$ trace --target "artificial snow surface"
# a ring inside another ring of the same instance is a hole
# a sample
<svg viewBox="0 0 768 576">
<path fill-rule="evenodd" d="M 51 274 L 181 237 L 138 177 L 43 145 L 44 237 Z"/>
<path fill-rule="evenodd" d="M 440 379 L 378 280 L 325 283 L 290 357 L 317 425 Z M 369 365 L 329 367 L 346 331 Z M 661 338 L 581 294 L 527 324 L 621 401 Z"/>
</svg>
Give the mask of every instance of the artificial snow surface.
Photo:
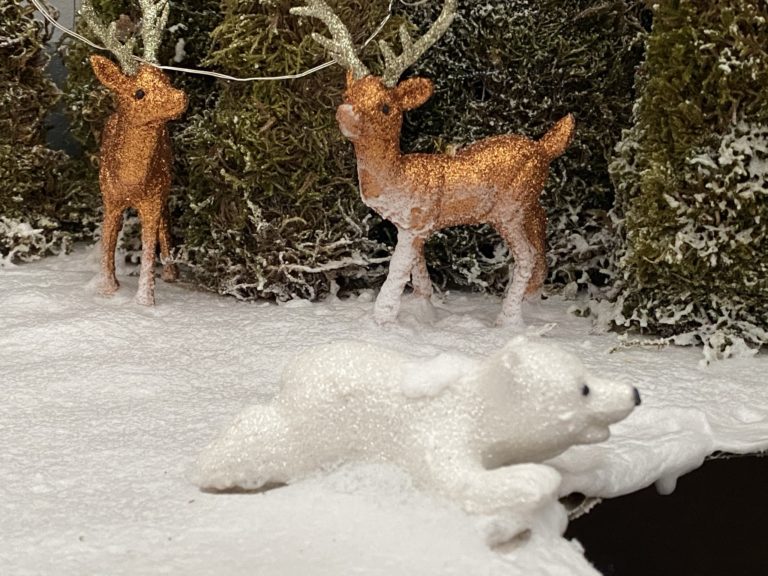
<svg viewBox="0 0 768 576">
<path fill-rule="evenodd" d="M 531 538 L 495 551 L 486 546 L 483 534 L 494 519 L 469 516 L 452 502 L 417 491 L 406 473 L 384 463 L 350 466 L 261 494 L 210 494 L 201 492 L 187 479 L 197 454 L 247 405 L 268 402 L 276 393 L 281 372 L 297 354 L 316 345 L 342 340 L 369 342 L 413 355 L 431 358 L 441 353 L 483 357 L 504 345 L 515 332 L 492 326 L 501 301 L 481 296 L 447 295 L 430 323 L 420 322 L 406 298 L 398 325 L 381 329 L 372 319 L 372 296 L 316 304 L 300 301 L 280 306 L 242 303 L 158 282 L 155 309 L 133 304 L 137 278 L 118 274 L 123 286 L 114 298 L 101 298 L 88 287 L 98 268 L 98 257 L 91 251 L 0 270 L 0 375 L 4 394 L 0 414 L 0 574 L 91 574 L 362 575 L 596 575 L 577 546 L 546 530 L 534 530 Z M 555 324 L 543 337 L 578 355 L 591 372 L 639 387 L 644 404 L 613 428 L 609 442 L 572 448 L 550 462 L 563 474 L 562 494 L 577 490 L 592 496 L 615 496 L 655 483 L 668 491 L 678 476 L 696 467 L 713 451 L 749 452 L 768 449 L 768 358 L 765 354 L 701 367 L 699 349 L 628 349 L 609 354 L 617 342 L 615 334 L 593 334 L 591 322 L 567 314 L 569 303 L 555 298 L 524 308 L 523 315 L 532 330 Z"/>
</svg>

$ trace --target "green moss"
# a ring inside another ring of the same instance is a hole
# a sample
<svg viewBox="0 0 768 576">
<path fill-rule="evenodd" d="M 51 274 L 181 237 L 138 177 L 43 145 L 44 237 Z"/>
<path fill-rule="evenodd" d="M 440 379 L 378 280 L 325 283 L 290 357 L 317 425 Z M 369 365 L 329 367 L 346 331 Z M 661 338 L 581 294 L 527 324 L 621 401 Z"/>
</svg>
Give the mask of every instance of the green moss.
<svg viewBox="0 0 768 576">
<path fill-rule="evenodd" d="M 76 213 L 81 198 L 61 184 L 66 176 L 66 154 L 45 147 L 45 116 L 59 98 L 59 92 L 43 71 L 48 61 L 46 44 L 50 38 L 50 30 L 33 18 L 34 8 L 32 3 L 0 0 L 0 61 L 4 62 L 0 70 L 0 260 L 28 260 L 66 248 L 73 238 L 79 237 L 72 223 L 80 218 Z"/>
<path fill-rule="evenodd" d="M 746 0 L 708 1 L 677 0 L 657 3 L 654 14 L 654 27 L 640 81 L 641 97 L 636 109 L 636 125 L 626 135 L 612 168 L 619 195 L 617 214 L 625 216 L 623 232 L 622 283 L 616 293 L 623 308 L 620 325 L 646 328 L 670 336 L 685 334 L 722 348 L 742 339 L 754 345 L 768 342 L 768 112 L 768 52 L 768 5 Z"/>
</svg>

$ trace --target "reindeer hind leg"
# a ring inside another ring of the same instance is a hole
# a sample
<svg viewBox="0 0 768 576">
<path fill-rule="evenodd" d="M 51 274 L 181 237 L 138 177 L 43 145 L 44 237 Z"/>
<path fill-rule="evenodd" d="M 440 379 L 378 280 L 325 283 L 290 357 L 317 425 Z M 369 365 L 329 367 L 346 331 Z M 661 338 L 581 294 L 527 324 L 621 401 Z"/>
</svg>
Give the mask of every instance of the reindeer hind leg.
<svg viewBox="0 0 768 576">
<path fill-rule="evenodd" d="M 502 306 L 501 312 L 497 318 L 496 324 L 522 327 L 522 302 L 536 266 L 536 251 L 535 246 L 531 244 L 524 230 L 524 226 L 519 217 L 517 219 L 496 227 L 500 234 L 506 241 L 513 256 L 514 261 L 510 268 L 510 280 Z"/>
<path fill-rule="evenodd" d="M 534 248 L 534 267 L 526 289 L 525 296 L 528 300 L 536 297 L 540 294 L 541 288 L 547 276 L 546 247 L 546 214 L 544 210 L 540 205 L 536 204 L 524 222 L 524 230 L 528 243 Z"/>
<path fill-rule="evenodd" d="M 168 207 L 165 205 L 161 214 L 158 232 L 158 238 L 160 246 L 161 260 L 163 265 L 162 278 L 165 282 L 174 282 L 178 280 L 179 274 L 178 267 L 171 259 L 170 216 Z"/>
</svg>

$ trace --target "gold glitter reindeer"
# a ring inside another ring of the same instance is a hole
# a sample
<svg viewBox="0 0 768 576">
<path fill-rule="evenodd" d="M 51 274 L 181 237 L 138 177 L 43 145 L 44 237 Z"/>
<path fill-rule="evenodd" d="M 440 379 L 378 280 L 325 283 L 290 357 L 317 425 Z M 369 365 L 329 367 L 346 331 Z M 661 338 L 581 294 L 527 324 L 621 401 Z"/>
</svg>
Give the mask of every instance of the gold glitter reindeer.
<svg viewBox="0 0 768 576">
<path fill-rule="evenodd" d="M 414 77 L 397 83 L 402 73 L 445 33 L 455 16 L 457 0 L 447 0 L 439 16 L 427 33 L 415 42 L 404 25 L 400 29 L 401 55 L 397 56 L 385 41 L 378 42 L 386 65 L 381 77 L 373 76 L 359 58 L 348 29 L 323 0 L 307 0 L 306 5 L 290 10 L 294 15 L 316 17 L 326 25 L 333 39 L 313 33 L 313 38 L 326 48 L 335 61 L 347 70 L 347 86 L 344 103 L 338 107 L 336 116 L 342 133 L 353 143 L 357 159 L 362 199 L 364 203 L 397 226 L 398 237 L 387 278 L 375 303 L 374 316 L 378 323 L 393 322 L 397 317 L 404 288 L 410 277 L 415 295 L 429 301 L 433 290 L 424 258 L 424 243 L 433 232 L 456 225 L 491 224 L 508 244 L 514 259 L 514 270 L 497 324 L 520 324 L 523 297 L 537 295 L 546 276 L 546 215 L 538 200 L 548 176 L 550 162 L 562 154 L 571 140 L 575 125 L 572 115 L 564 117 L 538 141 L 515 135 L 494 136 L 477 142 L 452 154 L 402 154 L 399 142 L 404 112 L 421 106 L 433 94 L 433 83 L 429 79 Z"/>
<path fill-rule="evenodd" d="M 108 118 L 101 138 L 99 178 L 104 207 L 101 271 L 99 290 L 104 295 L 111 295 L 120 287 L 115 275 L 115 252 L 118 233 L 122 225 L 123 213 L 128 207 L 137 208 L 142 226 L 142 257 L 138 291 L 134 301 L 144 305 L 154 305 L 154 271 L 156 247 L 159 239 L 163 264 L 162 278 L 166 281 L 175 281 L 179 272 L 170 259 L 170 234 L 167 202 L 171 180 L 172 150 L 166 123 L 178 117 L 186 110 L 187 98 L 184 92 L 174 88 L 163 71 L 150 65 L 137 63 L 133 56 L 136 37 L 121 43 L 117 22 L 106 27 L 96 15 L 90 0 L 83 0 L 80 12 L 88 27 L 100 38 L 119 61 L 120 66 L 101 56 L 93 55 L 90 59 L 93 70 L 100 82 L 116 95 L 117 111 Z M 141 29 L 145 61 L 156 63 L 160 39 L 168 18 L 169 0 L 140 0 L 142 12 Z"/>
</svg>

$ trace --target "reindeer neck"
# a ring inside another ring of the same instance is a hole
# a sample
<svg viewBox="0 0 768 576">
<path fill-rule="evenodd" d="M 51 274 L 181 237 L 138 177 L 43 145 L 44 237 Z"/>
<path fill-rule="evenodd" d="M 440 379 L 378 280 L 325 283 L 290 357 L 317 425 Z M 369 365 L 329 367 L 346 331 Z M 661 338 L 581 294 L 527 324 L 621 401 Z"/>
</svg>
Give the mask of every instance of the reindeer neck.
<svg viewBox="0 0 768 576">
<path fill-rule="evenodd" d="M 143 125 L 132 124 L 130 120 L 118 112 L 115 116 L 116 120 L 113 135 L 116 144 L 113 148 L 114 154 L 115 168 L 122 176 L 122 180 L 127 183 L 141 183 L 151 174 L 153 164 L 162 156 L 160 148 L 166 144 L 167 135 L 165 123 L 159 123 Z"/>
<path fill-rule="evenodd" d="M 401 166 L 403 157 L 398 139 L 360 140 L 354 143 L 358 166 L 358 170 L 363 198 L 376 198 L 384 192 L 384 187 L 398 184 L 402 173 Z"/>
</svg>

